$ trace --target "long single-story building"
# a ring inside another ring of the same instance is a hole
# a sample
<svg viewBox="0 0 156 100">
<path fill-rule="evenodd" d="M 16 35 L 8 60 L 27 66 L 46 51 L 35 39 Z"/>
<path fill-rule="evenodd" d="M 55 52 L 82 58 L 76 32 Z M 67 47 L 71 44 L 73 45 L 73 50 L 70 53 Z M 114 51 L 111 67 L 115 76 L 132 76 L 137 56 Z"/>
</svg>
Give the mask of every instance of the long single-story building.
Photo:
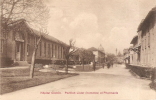
<svg viewBox="0 0 156 100">
<path fill-rule="evenodd" d="M 11 65 L 16 62 L 17 63 L 20 65 L 25 65 L 32 62 L 31 61 L 33 52 L 38 40 L 40 40 L 39 39 L 41 35 L 41 40 L 38 46 L 35 62 L 36 60 L 36 63 L 43 63 L 47 64 L 52 62 L 54 60 L 59 60 L 64 61 L 64 54 L 63 50 L 69 45 L 67 45 L 61 41 L 51 36 L 39 31 L 37 31 L 29 27 L 29 26 L 24 19 L 20 19 L 20 20 L 10 22 L 8 26 L 8 28 L 9 28 L 7 32 L 1 32 L 0 38 L 1 44 L 0 48 L 1 62 L 2 67 L 6 66 Z M 3 28 L 2 31 L 4 30 Z"/>
</svg>

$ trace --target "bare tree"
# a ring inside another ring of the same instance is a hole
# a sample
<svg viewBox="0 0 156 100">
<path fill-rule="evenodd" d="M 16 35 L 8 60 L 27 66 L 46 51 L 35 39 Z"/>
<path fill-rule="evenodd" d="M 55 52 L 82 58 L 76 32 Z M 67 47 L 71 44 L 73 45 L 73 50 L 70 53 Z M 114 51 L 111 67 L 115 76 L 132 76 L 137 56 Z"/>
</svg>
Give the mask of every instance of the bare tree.
<svg viewBox="0 0 156 100">
<path fill-rule="evenodd" d="M 79 51 L 79 56 L 82 62 L 83 68 L 84 71 L 84 60 L 86 59 L 87 53 L 85 49 L 83 48 L 82 47 Z"/>
<path fill-rule="evenodd" d="M 38 47 L 38 46 L 40 43 L 42 39 L 45 35 L 48 35 L 47 31 L 45 31 L 42 29 L 40 29 L 39 33 L 39 35 L 40 33 L 39 38 L 36 43 L 34 47 L 33 53 L 32 56 L 31 64 L 30 69 L 30 78 L 33 78 L 34 76 L 34 71 L 35 63 L 36 55 Z M 32 31 L 33 31 L 33 30 L 32 29 Z"/>
<path fill-rule="evenodd" d="M 64 56 L 66 60 L 66 64 L 65 71 L 66 75 L 68 72 L 68 67 L 69 59 L 72 55 L 74 53 L 79 49 L 75 47 L 75 41 L 72 40 L 74 39 L 70 39 L 69 41 L 69 45 L 65 47 L 64 48 L 63 53 L 64 51 Z"/>
<path fill-rule="evenodd" d="M 30 78 L 33 78 L 34 75 L 34 67 L 35 67 L 36 52 L 37 52 L 38 46 L 41 41 L 42 38 L 42 36 L 40 32 L 40 36 L 39 36 L 39 39 L 37 40 L 37 42 L 34 47 L 33 54 L 32 54 L 31 66 L 30 66 Z M 41 31 L 40 31 L 41 32 Z"/>
<path fill-rule="evenodd" d="M 45 4 L 44 5 L 43 0 L 1 0 L 0 4 L 1 10 L 1 20 L 0 31 L 4 33 L 1 34 L 7 34 L 10 29 L 10 27 L 9 27 L 12 23 L 13 22 L 20 19 L 25 19 L 26 23 L 34 28 L 42 30 L 41 29 L 47 30 L 46 29 L 47 22 L 49 18 L 49 10 Z M 34 50 L 32 56 L 32 61 L 30 71 L 30 78 L 33 78 L 33 74 L 35 62 L 35 59 L 38 46 L 43 36 L 41 35 L 42 31 L 40 31 L 40 35 L 38 40 L 34 47 Z M 14 28 L 14 32 L 15 31 L 19 29 L 19 25 L 18 27 Z M 3 32 L 2 30 L 3 28 Z M 34 32 L 33 30 L 32 32 Z"/>
<path fill-rule="evenodd" d="M 42 26 L 42 28 L 46 26 L 49 16 L 49 10 L 45 4 L 44 5 L 43 0 L 1 0 L 0 4 L 1 10 L 0 8 L 1 12 L 1 19 L 3 23 L 4 28 L 7 28 L 8 24 L 15 20 L 21 19 L 25 19 L 29 25 L 35 25 L 35 27 L 41 28 Z"/>
</svg>

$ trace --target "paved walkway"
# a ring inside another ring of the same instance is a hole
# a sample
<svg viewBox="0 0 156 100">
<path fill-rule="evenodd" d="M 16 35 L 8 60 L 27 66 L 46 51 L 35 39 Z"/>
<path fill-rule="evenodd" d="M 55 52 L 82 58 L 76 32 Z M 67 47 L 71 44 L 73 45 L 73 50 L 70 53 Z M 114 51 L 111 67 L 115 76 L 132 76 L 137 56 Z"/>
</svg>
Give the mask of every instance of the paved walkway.
<svg viewBox="0 0 156 100">
<path fill-rule="evenodd" d="M 0 70 L 9 69 L 7 70 L 12 69 L 22 69 L 29 68 L 29 66 L 17 66 L 13 67 L 8 67 L 0 68 Z"/>
<path fill-rule="evenodd" d="M 117 68 L 115 65 L 113 68 L 107 69 L 107 68 L 96 70 L 98 71 L 80 73 L 80 75 L 64 79 L 39 86 L 34 87 L 17 91 L 10 93 L 2 95 L 0 99 L 1 100 L 156 100 L 156 93 L 155 91 L 150 89 L 148 85 L 150 82 L 149 80 L 139 79 L 130 74 L 127 68 L 126 70 L 124 65 L 117 65 Z M 57 92 L 59 94 L 54 94 Z"/>
</svg>

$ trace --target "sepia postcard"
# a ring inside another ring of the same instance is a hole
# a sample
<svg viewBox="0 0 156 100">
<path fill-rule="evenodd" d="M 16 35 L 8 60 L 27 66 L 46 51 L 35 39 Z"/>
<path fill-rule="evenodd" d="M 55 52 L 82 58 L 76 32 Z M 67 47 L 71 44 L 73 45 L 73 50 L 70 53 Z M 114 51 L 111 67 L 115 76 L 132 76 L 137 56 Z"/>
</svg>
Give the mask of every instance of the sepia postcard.
<svg viewBox="0 0 156 100">
<path fill-rule="evenodd" d="M 156 0 L 0 0 L 0 12 L 1 16 L 0 21 L 0 100 L 156 100 Z"/>
</svg>

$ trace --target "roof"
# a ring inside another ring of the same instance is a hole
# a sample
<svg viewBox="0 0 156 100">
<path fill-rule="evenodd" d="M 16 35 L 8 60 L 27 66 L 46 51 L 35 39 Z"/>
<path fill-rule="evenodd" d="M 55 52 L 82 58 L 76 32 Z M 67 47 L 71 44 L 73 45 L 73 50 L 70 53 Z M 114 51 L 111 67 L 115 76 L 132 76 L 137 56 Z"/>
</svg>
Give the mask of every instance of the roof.
<svg viewBox="0 0 156 100">
<path fill-rule="evenodd" d="M 100 43 L 100 45 L 98 49 L 103 52 L 104 52 L 104 49 Z"/>
<path fill-rule="evenodd" d="M 30 28 L 28 24 L 27 24 L 25 19 L 18 19 L 20 20 L 13 21 L 10 23 L 9 24 L 10 27 L 14 27 L 12 26 L 19 24 L 23 22 L 31 32 L 31 34 L 38 36 L 42 35 L 42 37 L 48 40 L 59 44 L 63 44 L 64 46 L 68 46 L 68 45 L 61 41 L 52 36 L 49 35 L 42 32 L 40 32 L 32 28 Z"/>
<path fill-rule="evenodd" d="M 129 49 L 127 48 L 128 49 L 124 49 L 123 52 L 124 56 L 126 54 L 129 54 Z"/>
<path fill-rule="evenodd" d="M 138 31 L 142 30 L 145 26 L 146 28 L 149 22 L 151 22 L 149 23 L 154 22 L 155 24 L 155 17 L 156 11 L 156 7 L 155 7 L 151 9 L 145 18 L 146 19 L 143 19 L 138 27 Z M 148 21 L 151 20 L 153 21 Z"/>
<path fill-rule="evenodd" d="M 79 51 L 81 51 L 79 49 L 75 51 L 72 55 L 79 55 Z"/>
<path fill-rule="evenodd" d="M 97 51 L 99 50 L 94 47 L 92 47 L 87 50 L 93 51 Z"/>
<path fill-rule="evenodd" d="M 47 39 L 56 43 L 63 44 L 65 45 L 65 43 L 59 40 L 54 37 L 44 33 L 42 33 L 34 29 L 32 29 L 33 33 L 38 36 L 40 36 L 40 34 L 46 39 Z M 67 44 L 66 43 L 66 45 L 67 45 Z"/>
<path fill-rule="evenodd" d="M 103 53 L 105 52 L 101 51 L 98 49 L 94 47 L 92 47 L 87 50 L 94 51 L 98 51 Z"/>
<path fill-rule="evenodd" d="M 130 43 L 131 44 L 132 44 L 136 43 L 138 39 L 138 35 L 136 35 L 136 37 L 135 35 Z"/>
<path fill-rule="evenodd" d="M 133 46 L 130 46 L 128 50 L 134 49 L 133 48 Z"/>
</svg>

